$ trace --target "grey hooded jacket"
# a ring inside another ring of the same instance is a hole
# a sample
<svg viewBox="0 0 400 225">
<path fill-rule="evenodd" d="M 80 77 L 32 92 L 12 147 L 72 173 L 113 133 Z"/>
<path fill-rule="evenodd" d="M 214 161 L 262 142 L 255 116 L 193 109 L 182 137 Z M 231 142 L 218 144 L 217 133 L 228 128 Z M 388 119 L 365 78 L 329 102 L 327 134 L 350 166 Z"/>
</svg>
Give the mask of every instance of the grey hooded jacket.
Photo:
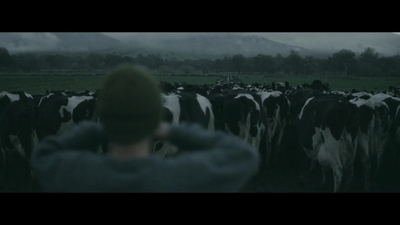
<svg viewBox="0 0 400 225">
<path fill-rule="evenodd" d="M 260 162 L 258 152 L 250 144 L 221 132 L 209 132 L 196 125 L 172 126 L 169 133 L 169 141 L 180 149 L 184 150 L 182 154 L 171 157 L 164 158 L 154 155 L 150 155 L 140 158 L 125 160 L 117 160 L 107 154 L 101 155 L 94 153 L 106 137 L 100 124 L 93 122 L 82 122 L 66 134 L 55 136 L 50 136 L 42 140 L 32 153 L 31 162 L 32 169 L 44 192 L 239 192 L 244 185 L 257 173 Z"/>
</svg>

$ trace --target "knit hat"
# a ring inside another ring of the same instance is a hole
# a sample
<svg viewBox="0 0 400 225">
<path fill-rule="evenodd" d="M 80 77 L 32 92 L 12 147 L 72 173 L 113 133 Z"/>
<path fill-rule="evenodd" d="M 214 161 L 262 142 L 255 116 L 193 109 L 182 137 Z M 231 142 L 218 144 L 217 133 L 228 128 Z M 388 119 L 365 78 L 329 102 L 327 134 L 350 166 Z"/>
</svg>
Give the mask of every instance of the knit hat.
<svg viewBox="0 0 400 225">
<path fill-rule="evenodd" d="M 111 74 L 107 76 L 100 92 L 96 106 L 96 112 L 104 128 L 110 142 L 116 142 L 122 144 L 127 144 L 142 140 L 153 133 L 161 121 L 162 112 L 161 92 L 158 84 L 155 78 L 144 68 L 127 64 L 124 64 L 116 68 Z"/>
</svg>

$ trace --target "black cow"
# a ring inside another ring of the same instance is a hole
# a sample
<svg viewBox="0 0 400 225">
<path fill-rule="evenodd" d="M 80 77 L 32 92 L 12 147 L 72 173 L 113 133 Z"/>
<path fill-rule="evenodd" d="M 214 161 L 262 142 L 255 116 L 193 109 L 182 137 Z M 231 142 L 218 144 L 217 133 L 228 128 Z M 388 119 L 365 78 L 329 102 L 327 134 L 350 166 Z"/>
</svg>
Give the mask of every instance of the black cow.
<svg viewBox="0 0 400 225">
<path fill-rule="evenodd" d="M 338 95 L 320 95 L 308 99 L 305 104 L 300 113 L 297 128 L 300 144 L 309 159 L 314 161 L 318 160 L 322 167 L 323 175 L 322 185 L 326 186 L 328 171 L 333 170 L 334 180 L 334 192 L 343 191 L 347 190 L 352 180 L 354 169 L 354 165 L 357 143 L 357 136 L 359 127 L 358 108 L 356 105 L 348 101 L 345 97 Z M 342 185 L 345 179 L 346 185 Z"/>
<path fill-rule="evenodd" d="M 321 80 L 315 80 L 310 84 L 312 85 L 310 85 L 306 83 L 302 84 L 303 88 L 310 88 L 318 91 L 322 93 L 325 93 L 329 91 L 329 84 L 327 83 L 324 84 Z"/>
</svg>

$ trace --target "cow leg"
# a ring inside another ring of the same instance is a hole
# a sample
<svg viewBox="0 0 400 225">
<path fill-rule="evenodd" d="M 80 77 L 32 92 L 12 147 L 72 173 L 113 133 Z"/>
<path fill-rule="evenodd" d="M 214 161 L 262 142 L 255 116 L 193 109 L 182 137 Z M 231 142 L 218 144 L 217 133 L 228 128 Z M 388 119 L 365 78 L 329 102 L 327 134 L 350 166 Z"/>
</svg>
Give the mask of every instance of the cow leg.
<svg viewBox="0 0 400 225">
<path fill-rule="evenodd" d="M 307 184 L 307 180 L 309 180 L 310 176 L 311 176 L 313 171 L 315 167 L 316 162 L 317 161 L 308 159 L 308 162 L 306 163 L 304 163 L 304 167 L 301 170 L 300 175 L 298 181 L 298 185 L 303 187 Z"/>
<path fill-rule="evenodd" d="M 341 165 L 335 164 L 337 165 L 334 165 L 332 169 L 333 169 L 334 185 L 334 192 L 336 193 L 340 191 L 341 190 L 343 175 L 343 167 Z"/>
<path fill-rule="evenodd" d="M 322 165 L 321 169 L 322 171 L 322 176 L 323 174 L 322 178 L 321 189 L 324 191 L 328 190 L 328 181 L 327 181 L 329 174 L 329 172 L 331 172 L 330 166 L 328 165 Z"/>
<path fill-rule="evenodd" d="M 323 146 L 318 153 L 318 158 L 321 164 L 325 163 L 329 163 L 333 171 L 334 185 L 334 193 L 339 192 L 342 185 L 343 173 L 343 167 L 340 158 L 339 154 L 341 146 L 340 143 L 340 139 L 336 140 L 332 135 L 330 131 L 330 129 L 326 129 L 321 132 L 324 138 L 324 144 Z"/>
<path fill-rule="evenodd" d="M 357 151 L 358 151 L 362 168 L 364 181 L 363 184 L 364 191 L 368 192 L 370 191 L 371 171 L 371 161 L 369 155 L 369 145 L 368 141 L 369 139 L 367 135 L 363 133 L 360 132 L 358 135 L 358 144 Z"/>
<path fill-rule="evenodd" d="M 321 190 L 323 191 L 327 191 L 329 190 L 328 181 L 328 177 L 332 170 L 331 171 L 331 166 L 329 162 L 329 159 L 327 151 L 324 144 L 322 144 L 318 146 L 319 148 L 317 157 L 320 164 L 321 165 L 322 175 Z M 313 160 L 315 163 L 310 167 L 310 171 L 312 169 L 314 169 L 317 160 Z"/>
<path fill-rule="evenodd" d="M 376 188 L 378 185 L 378 178 L 381 167 L 381 163 L 383 152 L 383 146 L 379 146 L 378 149 L 378 153 L 376 163 L 376 168 L 373 175 L 372 186 L 374 186 Z"/>
<path fill-rule="evenodd" d="M 279 150 L 279 146 L 275 145 L 274 147 L 273 162 L 272 162 L 274 167 L 276 167 L 278 165 L 279 159 L 278 154 Z"/>
<path fill-rule="evenodd" d="M 370 184 L 371 178 L 371 162 L 368 156 L 364 155 L 361 159 L 362 166 L 363 166 L 364 184 L 364 191 L 369 192 L 371 187 L 371 182 Z"/>
<path fill-rule="evenodd" d="M 268 141 L 267 144 L 266 158 L 265 161 L 266 159 L 265 164 L 266 168 L 269 168 L 270 166 L 270 159 L 272 150 L 272 146 L 270 141 Z"/>
<path fill-rule="evenodd" d="M 354 166 L 352 166 L 344 168 L 344 177 L 346 181 L 345 186 L 343 191 L 346 192 L 349 190 L 351 185 L 354 174 Z"/>
<path fill-rule="evenodd" d="M 3 172 L 3 176 L 4 178 L 6 177 L 7 169 L 7 159 L 6 152 L 4 148 L 1 148 L 2 152 L 2 161 L 3 167 L 2 165 L 3 169 L 2 167 L 3 171 L 1 172 Z"/>
<path fill-rule="evenodd" d="M 340 158 L 342 163 L 343 169 L 343 178 L 345 182 L 341 182 L 344 184 L 343 191 L 345 192 L 349 190 L 351 186 L 353 180 L 354 172 L 354 165 L 356 153 L 357 145 L 357 137 L 353 138 L 351 136 L 349 133 L 345 132 L 343 136 L 343 140 L 341 143 L 342 149 L 341 147 L 342 153 L 341 151 Z"/>
<path fill-rule="evenodd" d="M 315 159 L 313 159 L 312 151 L 304 147 L 299 147 L 303 149 L 303 150 L 306 154 L 306 156 L 304 156 L 305 160 L 303 165 L 302 163 L 302 166 L 299 178 L 298 183 L 300 186 L 304 186 L 306 183 L 307 178 L 309 177 L 316 163 Z M 303 166 L 304 164 L 304 168 Z"/>
<path fill-rule="evenodd" d="M 275 164 L 277 164 L 280 158 L 281 159 L 282 159 L 285 152 L 282 151 L 282 149 L 281 145 L 284 133 L 284 129 L 282 129 L 284 128 L 280 129 L 277 139 L 275 143 Z"/>
</svg>

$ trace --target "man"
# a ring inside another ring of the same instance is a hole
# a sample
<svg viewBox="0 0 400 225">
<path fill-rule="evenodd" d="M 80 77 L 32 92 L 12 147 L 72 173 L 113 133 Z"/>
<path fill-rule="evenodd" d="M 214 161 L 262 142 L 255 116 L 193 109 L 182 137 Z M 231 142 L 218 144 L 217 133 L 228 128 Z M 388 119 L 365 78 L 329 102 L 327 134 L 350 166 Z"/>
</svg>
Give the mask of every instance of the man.
<svg viewBox="0 0 400 225">
<path fill-rule="evenodd" d="M 209 132 L 197 125 L 171 126 L 161 122 L 163 109 L 158 84 L 151 74 L 142 68 L 129 65 L 124 65 L 119 67 L 108 76 L 101 90 L 96 107 L 96 112 L 100 119 L 100 123 L 85 121 L 78 125 L 68 133 L 60 136 L 50 136 L 43 140 L 33 152 L 31 162 L 34 173 L 45 192 L 238 192 L 258 170 L 259 158 L 257 151 L 249 144 L 220 132 Z M 184 153 L 171 157 L 163 158 L 150 154 L 150 146 L 153 139 L 167 140 L 178 147 Z M 111 146 L 109 152 L 103 156 L 94 153 L 104 140 L 108 140 Z"/>
</svg>

